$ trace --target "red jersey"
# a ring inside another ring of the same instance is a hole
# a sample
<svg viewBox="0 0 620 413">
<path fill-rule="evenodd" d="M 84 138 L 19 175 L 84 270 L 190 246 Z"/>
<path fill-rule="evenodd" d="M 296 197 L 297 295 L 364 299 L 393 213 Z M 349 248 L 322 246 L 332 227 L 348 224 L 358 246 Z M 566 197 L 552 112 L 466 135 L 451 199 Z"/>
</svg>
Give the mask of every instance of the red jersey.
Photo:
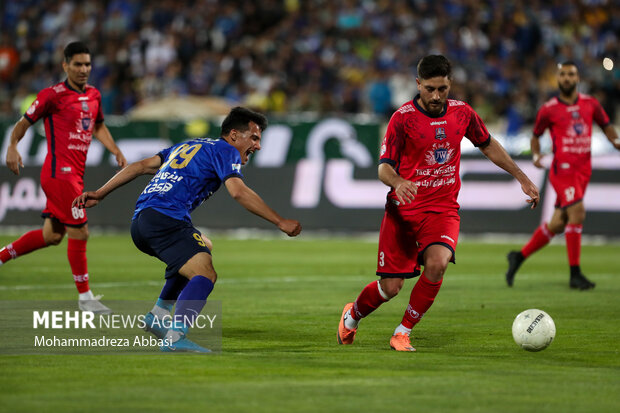
<svg viewBox="0 0 620 413">
<path fill-rule="evenodd" d="M 537 115 L 533 133 L 538 138 L 544 133 L 545 129 L 549 128 L 552 141 L 554 157 L 552 167 L 557 170 L 558 165 L 566 169 L 571 166 L 591 169 L 591 145 L 592 125 L 594 120 L 599 126 L 604 127 L 610 123 L 609 117 L 595 98 L 584 94 L 578 94 L 576 101 L 570 105 L 555 97 L 546 102 L 540 109 Z"/>
<path fill-rule="evenodd" d="M 40 91 L 35 100 L 23 116 L 33 124 L 42 117 L 44 120 L 47 143 L 47 155 L 41 172 L 41 176 L 82 181 L 87 154 L 92 138 L 95 123 L 103 122 L 104 118 L 101 108 L 101 96 L 99 90 L 87 84 L 83 93 L 73 89 L 66 81 Z"/>
<path fill-rule="evenodd" d="M 381 148 L 380 163 L 389 163 L 400 176 L 415 183 L 418 187 L 417 195 L 411 204 L 400 205 L 393 188 L 388 194 L 387 201 L 399 205 L 399 210 L 404 213 L 408 211 L 435 211 L 439 212 L 458 209 L 457 197 L 461 185 L 459 175 L 462 138 L 466 137 L 476 146 L 482 146 L 490 142 L 490 135 L 481 119 L 473 109 L 465 102 L 449 99 L 442 113 L 436 116 L 431 115 L 419 106 L 416 98 L 402 106 L 392 115 Z"/>
</svg>

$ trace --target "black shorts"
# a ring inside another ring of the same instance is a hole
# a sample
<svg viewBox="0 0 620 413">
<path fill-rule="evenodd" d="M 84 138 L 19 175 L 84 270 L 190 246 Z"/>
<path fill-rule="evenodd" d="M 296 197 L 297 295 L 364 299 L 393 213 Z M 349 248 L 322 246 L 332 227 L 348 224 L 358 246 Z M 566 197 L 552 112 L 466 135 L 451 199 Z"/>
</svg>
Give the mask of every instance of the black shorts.
<svg viewBox="0 0 620 413">
<path fill-rule="evenodd" d="M 146 208 L 131 223 L 131 236 L 136 247 L 145 253 L 156 257 L 167 264 L 164 278 L 169 278 L 175 275 L 186 262 L 199 252 L 211 253 L 202 239 L 201 233 L 188 222 L 175 219 L 150 208 Z"/>
</svg>

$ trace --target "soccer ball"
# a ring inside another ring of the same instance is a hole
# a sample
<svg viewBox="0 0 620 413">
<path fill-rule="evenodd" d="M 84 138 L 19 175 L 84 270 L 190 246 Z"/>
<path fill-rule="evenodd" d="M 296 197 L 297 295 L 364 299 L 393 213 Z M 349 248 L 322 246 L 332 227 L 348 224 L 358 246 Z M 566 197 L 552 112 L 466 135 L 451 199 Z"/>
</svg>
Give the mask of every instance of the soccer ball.
<svg viewBox="0 0 620 413">
<path fill-rule="evenodd" d="M 555 337 L 556 329 L 553 319 L 544 311 L 536 309 L 528 309 L 517 315 L 512 326 L 512 332 L 515 343 L 525 350 L 535 352 L 543 350 L 549 346 Z"/>
</svg>

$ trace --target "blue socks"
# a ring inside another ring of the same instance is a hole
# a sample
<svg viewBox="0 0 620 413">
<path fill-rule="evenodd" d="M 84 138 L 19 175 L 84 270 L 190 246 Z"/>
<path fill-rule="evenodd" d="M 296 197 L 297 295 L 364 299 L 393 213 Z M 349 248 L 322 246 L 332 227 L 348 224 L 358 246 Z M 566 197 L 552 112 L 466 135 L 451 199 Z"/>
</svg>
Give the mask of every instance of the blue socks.
<svg viewBox="0 0 620 413">
<path fill-rule="evenodd" d="M 171 301 L 173 305 L 178 298 L 181 291 L 185 288 L 189 281 L 187 278 L 177 273 L 171 277 L 166 279 L 166 282 L 160 294 L 159 298 L 163 300 Z"/>
<path fill-rule="evenodd" d="M 188 328 L 193 325 L 193 322 L 200 313 L 206 303 L 207 298 L 215 286 L 212 281 L 204 276 L 198 275 L 192 278 L 183 289 L 178 297 L 177 305 L 174 318 L 175 320 L 175 329 L 180 330 L 186 333 Z"/>
</svg>

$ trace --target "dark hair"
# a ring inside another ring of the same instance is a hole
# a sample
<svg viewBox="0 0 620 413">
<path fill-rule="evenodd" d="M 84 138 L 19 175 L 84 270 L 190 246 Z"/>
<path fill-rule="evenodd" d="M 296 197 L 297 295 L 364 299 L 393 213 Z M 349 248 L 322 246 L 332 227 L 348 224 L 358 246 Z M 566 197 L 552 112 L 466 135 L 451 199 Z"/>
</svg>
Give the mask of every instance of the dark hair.
<svg viewBox="0 0 620 413">
<path fill-rule="evenodd" d="M 91 54 L 86 44 L 80 41 L 76 41 L 68 44 L 64 50 L 64 56 L 67 63 L 71 61 L 72 57 L 77 54 Z"/>
<path fill-rule="evenodd" d="M 244 132 L 249 129 L 249 123 L 252 122 L 256 123 L 262 132 L 267 126 L 268 122 L 265 116 L 259 113 L 243 107 L 234 107 L 226 117 L 222 123 L 221 128 L 221 136 L 228 135 L 232 129 L 235 129 Z"/>
<path fill-rule="evenodd" d="M 578 71 L 579 69 L 579 68 L 577 64 L 574 61 L 570 60 L 569 60 L 561 62 L 558 66 L 558 68 L 560 68 L 564 66 L 574 66 Z"/>
<path fill-rule="evenodd" d="M 451 80 L 451 64 L 449 60 L 442 55 L 427 55 L 420 60 L 417 66 L 417 71 L 419 79 L 429 79 L 435 77 L 447 77 Z"/>
</svg>

